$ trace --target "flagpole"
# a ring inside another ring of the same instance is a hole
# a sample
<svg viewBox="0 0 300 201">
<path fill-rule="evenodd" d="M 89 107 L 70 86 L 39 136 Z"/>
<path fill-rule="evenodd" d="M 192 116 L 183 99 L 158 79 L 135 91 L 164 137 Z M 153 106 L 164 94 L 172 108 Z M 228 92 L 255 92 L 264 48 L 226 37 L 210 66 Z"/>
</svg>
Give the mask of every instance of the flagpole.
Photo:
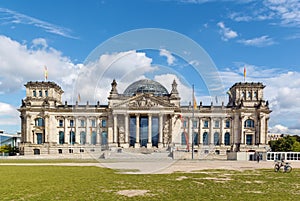
<svg viewBox="0 0 300 201">
<path fill-rule="evenodd" d="M 193 129 L 194 115 L 194 111 L 195 105 L 194 107 L 195 102 L 194 91 L 194 84 L 192 85 L 193 89 L 192 97 L 193 99 L 192 98 L 193 102 L 193 106 L 192 119 L 192 127 Z M 192 128 L 192 161 L 194 158 L 194 133 Z"/>
</svg>

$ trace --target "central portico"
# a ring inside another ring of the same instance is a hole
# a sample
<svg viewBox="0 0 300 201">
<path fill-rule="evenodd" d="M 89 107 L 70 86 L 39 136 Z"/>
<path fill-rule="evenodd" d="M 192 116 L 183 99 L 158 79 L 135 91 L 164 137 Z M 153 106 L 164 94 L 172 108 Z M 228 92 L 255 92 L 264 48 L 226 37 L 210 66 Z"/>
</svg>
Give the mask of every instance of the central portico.
<svg viewBox="0 0 300 201">
<path fill-rule="evenodd" d="M 109 144 L 119 146 L 125 148 L 131 147 L 138 148 L 142 147 L 153 148 L 161 148 L 170 142 L 171 134 L 171 130 L 170 123 L 175 113 L 180 111 L 180 107 L 179 103 L 180 99 L 178 95 L 176 82 L 174 81 L 172 85 L 172 92 L 169 94 L 165 87 L 159 83 L 152 80 L 144 79 L 135 82 L 126 88 L 123 94 L 119 94 L 117 91 L 117 84 L 114 80 L 112 83 L 112 88 L 110 93 L 108 107 L 112 110 L 113 122 L 112 139 L 114 140 Z"/>
</svg>

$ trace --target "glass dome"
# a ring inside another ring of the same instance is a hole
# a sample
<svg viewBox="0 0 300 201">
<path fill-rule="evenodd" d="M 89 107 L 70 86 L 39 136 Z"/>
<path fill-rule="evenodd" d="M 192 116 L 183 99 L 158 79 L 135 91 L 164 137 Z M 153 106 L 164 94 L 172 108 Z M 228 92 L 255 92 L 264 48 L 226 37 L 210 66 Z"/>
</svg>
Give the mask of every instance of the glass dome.
<svg viewBox="0 0 300 201">
<path fill-rule="evenodd" d="M 155 81 L 147 79 L 141 79 L 143 80 L 139 80 L 133 83 L 127 87 L 123 94 L 126 96 L 132 96 L 139 93 L 152 93 L 156 96 L 168 96 L 169 94 L 166 88 L 159 83 Z"/>
</svg>

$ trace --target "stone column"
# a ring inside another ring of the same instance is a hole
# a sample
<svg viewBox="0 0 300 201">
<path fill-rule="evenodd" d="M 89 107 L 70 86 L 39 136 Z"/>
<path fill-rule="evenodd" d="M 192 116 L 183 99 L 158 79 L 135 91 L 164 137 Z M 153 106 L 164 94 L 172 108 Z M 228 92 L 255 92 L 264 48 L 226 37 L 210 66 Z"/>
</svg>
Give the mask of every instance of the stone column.
<svg viewBox="0 0 300 201">
<path fill-rule="evenodd" d="M 26 137 L 25 142 L 29 142 L 33 143 L 32 137 L 31 122 L 31 115 L 27 114 L 29 115 L 26 115 L 26 132 L 25 130 L 26 134 Z"/>
<path fill-rule="evenodd" d="M 139 116 L 140 118 L 139 114 L 136 114 L 136 139 L 135 148 L 140 148 L 140 126 L 139 123 L 140 125 L 139 120 Z"/>
<path fill-rule="evenodd" d="M 241 119 L 241 125 L 240 123 L 241 127 L 241 139 L 240 143 L 243 145 L 245 145 L 244 138 L 245 138 L 244 133 L 244 122 L 245 120 L 243 116 Z"/>
<path fill-rule="evenodd" d="M 117 119 L 117 114 L 114 114 L 113 119 L 113 126 L 114 124 L 113 132 L 113 143 L 117 143 L 117 136 L 118 134 L 117 127 L 118 129 L 117 124 L 118 124 Z"/>
<path fill-rule="evenodd" d="M 151 148 L 152 146 L 152 116 L 150 113 L 148 116 L 148 139 L 147 148 Z"/>
<path fill-rule="evenodd" d="M 159 134 L 158 147 L 161 148 L 163 147 L 162 140 L 163 142 L 163 116 L 161 113 L 159 116 Z"/>
<path fill-rule="evenodd" d="M 97 139 L 97 144 L 101 145 L 101 138 L 102 140 L 101 132 L 102 130 L 100 126 L 101 121 L 100 123 L 100 118 L 98 118 L 100 117 L 96 118 L 96 125 Z"/>
<path fill-rule="evenodd" d="M 125 143 L 128 144 L 129 138 L 129 119 L 128 114 L 123 115 L 125 116 Z"/>
<path fill-rule="evenodd" d="M 79 124 L 79 120 L 78 117 L 74 117 L 75 129 L 74 127 L 75 139 L 74 145 L 75 144 L 77 143 L 80 144 L 80 133 L 78 131 Z"/>
</svg>

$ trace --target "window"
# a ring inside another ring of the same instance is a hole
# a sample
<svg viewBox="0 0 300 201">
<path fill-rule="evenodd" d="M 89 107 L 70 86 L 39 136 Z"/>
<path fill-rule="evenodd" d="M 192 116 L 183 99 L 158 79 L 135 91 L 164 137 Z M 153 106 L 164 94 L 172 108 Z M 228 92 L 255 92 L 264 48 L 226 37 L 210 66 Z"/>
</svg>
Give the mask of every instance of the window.
<svg viewBox="0 0 300 201">
<path fill-rule="evenodd" d="M 36 134 L 37 136 L 37 144 L 42 144 L 43 142 L 43 137 L 42 133 L 38 133 Z"/>
<path fill-rule="evenodd" d="M 39 97 L 42 97 L 42 91 L 40 89 L 39 93 Z"/>
<path fill-rule="evenodd" d="M 106 126 L 106 120 L 104 118 L 102 121 L 102 127 L 105 128 Z"/>
<path fill-rule="evenodd" d="M 97 141 L 97 136 L 95 131 L 92 131 L 91 142 L 91 144 L 96 145 Z"/>
<path fill-rule="evenodd" d="M 74 127 L 74 120 L 72 118 L 70 121 L 70 127 Z"/>
<path fill-rule="evenodd" d="M 48 97 L 48 90 L 45 90 L 45 96 Z"/>
<path fill-rule="evenodd" d="M 244 99 L 245 97 L 245 92 L 242 92 L 241 97 L 241 99 Z"/>
<path fill-rule="evenodd" d="M 224 140 L 225 144 L 226 145 L 230 145 L 230 134 L 231 133 L 227 132 L 226 131 L 224 139 L 225 138 Z"/>
<path fill-rule="evenodd" d="M 247 97 L 250 98 L 251 98 L 251 92 L 249 90 Z"/>
<path fill-rule="evenodd" d="M 257 92 L 254 92 L 254 98 L 257 99 Z"/>
<path fill-rule="evenodd" d="M 219 134 L 220 133 L 216 132 L 214 134 L 214 145 L 220 145 Z"/>
<path fill-rule="evenodd" d="M 91 120 L 91 125 L 92 127 L 96 127 L 96 122 L 93 118 L 93 120 Z"/>
<path fill-rule="evenodd" d="M 83 131 L 81 131 L 80 134 L 80 144 L 82 144 L 82 145 L 86 144 L 86 133 Z"/>
<path fill-rule="evenodd" d="M 85 127 L 85 120 L 80 120 L 80 125 L 81 127 Z"/>
<path fill-rule="evenodd" d="M 204 126 L 202 127 L 207 128 L 208 128 L 208 120 L 205 120 L 204 122 Z"/>
<path fill-rule="evenodd" d="M 205 132 L 203 134 L 203 145 L 208 145 L 208 134 L 209 133 Z"/>
<path fill-rule="evenodd" d="M 199 123 L 195 120 L 194 122 L 193 120 L 193 128 L 197 128 L 197 123 Z"/>
<path fill-rule="evenodd" d="M 61 118 L 59 121 L 59 127 L 63 127 L 64 126 L 64 122 Z"/>
<path fill-rule="evenodd" d="M 36 91 L 37 90 L 33 90 L 33 97 L 36 97 L 37 96 Z"/>
<path fill-rule="evenodd" d="M 226 120 L 225 123 L 225 128 L 230 128 L 230 120 Z"/>
<path fill-rule="evenodd" d="M 215 128 L 219 128 L 220 126 L 220 122 L 221 121 L 217 120 L 215 122 Z"/>
<path fill-rule="evenodd" d="M 107 132 L 102 132 L 101 145 L 107 145 L 108 143 L 108 137 Z"/>
<path fill-rule="evenodd" d="M 198 140 L 199 142 L 198 137 L 199 139 L 198 135 L 199 137 L 198 133 L 194 132 L 193 135 L 193 141 L 194 145 L 198 145 L 199 144 Z"/>
<path fill-rule="evenodd" d="M 248 145 L 252 145 L 252 135 L 246 135 L 246 144 Z"/>
<path fill-rule="evenodd" d="M 44 119 L 42 118 L 37 118 L 35 121 L 35 126 L 43 127 L 44 125 Z"/>
<path fill-rule="evenodd" d="M 59 144 L 64 144 L 65 142 L 64 132 L 63 131 L 59 131 Z"/>
<path fill-rule="evenodd" d="M 75 139 L 76 141 L 75 136 L 75 132 L 74 131 L 70 131 L 70 137 L 69 141 L 71 141 L 69 143 L 73 145 L 75 144 Z"/>
<path fill-rule="evenodd" d="M 181 145 L 187 145 L 187 134 L 183 132 L 182 131 L 181 138 Z"/>
<path fill-rule="evenodd" d="M 245 121 L 244 126 L 246 128 L 254 128 L 254 120 L 249 119 Z"/>
</svg>

